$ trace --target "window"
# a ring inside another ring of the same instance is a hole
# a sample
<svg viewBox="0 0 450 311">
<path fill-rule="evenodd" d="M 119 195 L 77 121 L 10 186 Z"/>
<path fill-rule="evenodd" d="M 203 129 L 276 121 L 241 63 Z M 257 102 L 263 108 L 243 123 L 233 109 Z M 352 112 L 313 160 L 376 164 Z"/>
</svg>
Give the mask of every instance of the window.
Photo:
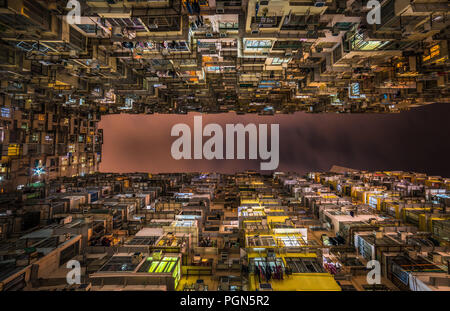
<svg viewBox="0 0 450 311">
<path fill-rule="evenodd" d="M 25 273 L 22 273 L 11 281 L 4 285 L 3 290 L 4 291 L 17 291 L 21 290 L 26 286 L 25 277 Z"/>
<path fill-rule="evenodd" d="M 283 17 L 281 16 L 265 16 L 267 17 L 261 16 L 253 16 L 251 22 L 253 24 L 257 24 L 259 28 L 277 28 L 279 25 Z"/>
<path fill-rule="evenodd" d="M 252 236 L 248 237 L 248 245 L 251 247 L 263 247 L 272 246 L 272 247 L 276 245 L 275 241 L 272 236 Z"/>
<path fill-rule="evenodd" d="M 247 50 L 251 50 L 252 52 L 261 51 L 264 49 L 270 49 L 272 46 L 272 41 L 270 40 L 245 40 L 245 47 Z"/>
<path fill-rule="evenodd" d="M 313 258 L 291 257 L 285 257 L 285 259 L 287 266 L 291 269 L 293 273 L 325 273 L 325 271 L 320 262 L 319 262 L 317 258 Z"/>
<path fill-rule="evenodd" d="M 236 23 L 230 22 L 226 22 L 224 23 L 220 22 L 219 25 L 219 29 L 228 30 L 238 30 L 239 25 L 238 25 L 237 21 Z"/>
<path fill-rule="evenodd" d="M 78 255 L 79 251 L 79 242 L 77 242 L 61 251 L 60 256 L 60 263 L 58 264 L 62 265 L 77 255 Z"/>
<path fill-rule="evenodd" d="M 7 49 L 2 49 L 0 52 L 0 63 L 5 64 L 9 64 L 11 65 L 15 63 L 15 53 L 13 50 Z"/>
<path fill-rule="evenodd" d="M 306 30 L 308 25 L 318 25 L 320 21 L 320 16 L 319 14 L 309 15 L 304 15 L 288 14 L 290 15 L 286 16 L 283 22 L 282 26 L 282 30 Z"/>
<path fill-rule="evenodd" d="M 288 236 L 284 236 L 280 237 L 281 241 L 282 241 L 284 246 L 287 247 L 297 247 L 301 246 L 301 244 L 299 240 L 296 236 L 292 235 L 286 235 Z"/>
<path fill-rule="evenodd" d="M 31 138 L 32 142 L 38 142 L 39 140 L 39 134 L 35 133 L 33 133 Z"/>
<path fill-rule="evenodd" d="M 208 66 L 206 67 L 207 71 L 211 72 L 212 71 L 218 73 L 220 72 L 220 66 Z"/>
<path fill-rule="evenodd" d="M 283 262 L 281 258 L 270 258 L 264 257 L 266 258 L 259 257 L 255 257 L 257 258 L 251 258 L 250 261 L 250 271 L 253 272 L 255 271 L 254 268 L 256 266 L 263 268 L 265 268 L 268 266 L 272 268 L 273 269 L 277 267 L 284 267 Z"/>
<path fill-rule="evenodd" d="M 169 50 L 174 51 L 188 51 L 189 49 L 187 43 L 184 41 L 177 41 L 175 42 L 167 42 L 167 46 Z"/>
<path fill-rule="evenodd" d="M 1 110 L 1 116 L 5 118 L 10 118 L 11 116 L 10 109 L 8 108 L 2 107 Z"/>
<path fill-rule="evenodd" d="M 335 63 L 342 58 L 342 51 L 340 43 L 333 51 L 332 53 L 333 57 L 333 63 Z"/>
<path fill-rule="evenodd" d="M 356 33 L 351 40 L 351 46 L 353 50 L 360 50 L 367 51 L 380 50 L 383 46 L 387 45 L 390 41 L 381 41 L 367 40 L 365 39 L 363 34 L 359 33 Z"/>
<path fill-rule="evenodd" d="M 291 60 L 288 58 L 282 58 L 274 57 L 271 64 L 274 65 L 280 65 L 284 63 L 287 63 Z"/>
<path fill-rule="evenodd" d="M 304 43 L 302 40 L 278 40 L 274 43 L 273 48 L 275 50 L 279 50 L 288 49 L 288 48 L 296 50 L 301 49 Z"/>
<path fill-rule="evenodd" d="M 351 83 L 349 87 L 349 98 L 365 98 L 365 95 L 360 93 L 360 84 L 358 83 Z"/>
<path fill-rule="evenodd" d="M 8 156 L 18 156 L 20 152 L 20 148 L 18 144 L 9 144 L 8 149 Z"/>
</svg>

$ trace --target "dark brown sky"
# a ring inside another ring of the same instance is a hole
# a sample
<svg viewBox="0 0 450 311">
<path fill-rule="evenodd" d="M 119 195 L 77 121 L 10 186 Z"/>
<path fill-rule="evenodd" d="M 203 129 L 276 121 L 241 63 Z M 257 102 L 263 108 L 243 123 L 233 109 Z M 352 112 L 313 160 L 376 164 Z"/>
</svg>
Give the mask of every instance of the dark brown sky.
<svg viewBox="0 0 450 311">
<path fill-rule="evenodd" d="M 280 123 L 280 164 L 277 171 L 294 171 L 302 173 L 320 170 L 329 170 L 333 164 L 359 169 L 377 170 L 382 169 L 393 169 L 423 172 L 434 175 L 450 176 L 449 152 L 450 116 L 450 104 L 436 104 L 418 108 L 398 114 L 316 114 L 298 113 L 291 115 L 261 116 L 253 115 L 237 115 L 233 113 L 203 115 L 203 126 L 209 123 L 219 123 L 224 130 L 227 123 Z M 172 126 L 177 123 L 185 123 L 190 125 L 193 132 L 193 116 L 198 114 L 193 113 L 186 115 L 136 115 L 124 114 L 103 116 L 100 126 L 104 131 L 103 158 L 100 168 L 101 172 L 165 172 L 212 171 L 229 173 L 251 169 L 259 169 L 260 160 L 173 160 L 170 151 L 171 144 L 177 138 L 170 135 Z"/>
</svg>

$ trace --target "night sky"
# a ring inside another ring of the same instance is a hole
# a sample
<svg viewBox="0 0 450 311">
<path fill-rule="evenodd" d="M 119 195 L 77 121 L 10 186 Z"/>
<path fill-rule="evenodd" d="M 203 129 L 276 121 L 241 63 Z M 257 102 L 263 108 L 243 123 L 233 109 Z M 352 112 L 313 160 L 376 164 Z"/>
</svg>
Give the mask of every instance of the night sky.
<svg viewBox="0 0 450 311">
<path fill-rule="evenodd" d="M 399 170 L 421 172 L 431 175 L 450 176 L 449 152 L 450 116 L 450 104 L 435 104 L 417 108 L 398 114 L 312 114 L 299 112 L 291 115 L 262 116 L 254 115 L 237 115 L 233 113 L 203 115 L 203 126 L 209 123 L 217 123 L 221 125 L 225 135 L 225 124 L 230 123 L 280 124 L 280 163 L 277 171 L 284 171 L 304 173 L 311 171 L 327 171 L 334 165 L 367 170 Z M 261 160 L 174 160 L 171 156 L 170 149 L 173 141 L 177 138 L 170 135 L 172 126 L 177 123 L 187 123 L 193 133 L 193 116 L 198 113 L 191 113 L 187 115 L 138 115 L 124 114 L 103 116 L 99 126 L 104 130 L 103 158 L 99 169 L 103 172 L 149 172 L 153 173 L 170 172 L 203 172 L 210 171 L 232 173 L 249 169 L 259 170 Z"/>
</svg>

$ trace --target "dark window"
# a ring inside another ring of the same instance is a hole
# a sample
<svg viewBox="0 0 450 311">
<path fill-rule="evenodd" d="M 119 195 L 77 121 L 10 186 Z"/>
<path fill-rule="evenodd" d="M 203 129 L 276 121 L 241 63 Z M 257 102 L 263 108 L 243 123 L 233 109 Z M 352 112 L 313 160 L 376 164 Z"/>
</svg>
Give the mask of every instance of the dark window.
<svg viewBox="0 0 450 311">
<path fill-rule="evenodd" d="M 78 255 L 79 251 L 79 242 L 77 242 L 72 245 L 61 251 L 60 256 L 60 265 L 62 265 L 77 255 Z"/>
<path fill-rule="evenodd" d="M 4 285 L 3 290 L 6 291 L 18 291 L 22 289 L 26 286 L 25 277 L 25 273 L 23 273 L 11 281 Z"/>
</svg>

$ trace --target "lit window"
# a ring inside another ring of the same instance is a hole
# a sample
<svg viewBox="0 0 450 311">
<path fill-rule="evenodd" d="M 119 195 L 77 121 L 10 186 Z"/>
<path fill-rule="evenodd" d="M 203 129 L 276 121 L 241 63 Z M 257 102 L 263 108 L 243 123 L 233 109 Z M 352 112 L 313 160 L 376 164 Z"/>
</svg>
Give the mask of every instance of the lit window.
<svg viewBox="0 0 450 311">
<path fill-rule="evenodd" d="M 20 151 L 20 148 L 18 144 L 9 144 L 8 149 L 8 156 L 18 156 Z"/>
<path fill-rule="evenodd" d="M 8 108 L 3 107 L 2 109 L 1 107 L 1 116 L 5 118 L 10 118 L 11 116 L 10 109 Z"/>
<path fill-rule="evenodd" d="M 33 133 L 31 139 L 32 137 L 32 142 L 38 142 L 39 140 L 39 134 L 35 133 Z"/>
<path fill-rule="evenodd" d="M 276 57 L 272 59 L 272 65 L 280 65 L 284 63 L 288 63 L 290 59 L 288 58 L 280 58 Z"/>
<path fill-rule="evenodd" d="M 245 40 L 245 47 L 246 49 L 250 49 L 253 51 L 260 51 L 264 49 L 270 49 L 272 46 L 272 41 L 270 40 Z"/>
</svg>

